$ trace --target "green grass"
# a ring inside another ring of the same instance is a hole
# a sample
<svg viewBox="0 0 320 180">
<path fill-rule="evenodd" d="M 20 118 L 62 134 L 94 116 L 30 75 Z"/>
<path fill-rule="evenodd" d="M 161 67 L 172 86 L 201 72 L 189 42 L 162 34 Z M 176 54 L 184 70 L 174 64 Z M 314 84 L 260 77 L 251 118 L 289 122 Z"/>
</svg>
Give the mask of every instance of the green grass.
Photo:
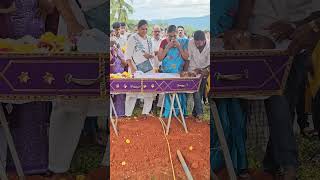
<svg viewBox="0 0 320 180">
<path fill-rule="evenodd" d="M 297 140 L 299 151 L 299 159 L 300 165 L 298 171 L 298 178 L 302 180 L 316 180 L 320 179 L 320 163 L 312 162 L 312 158 L 315 154 L 320 153 L 320 141 L 317 139 L 312 140 L 300 137 L 299 136 Z M 259 153 L 258 152 L 254 150 L 250 150 L 248 153 L 249 168 L 252 169 L 261 169 L 262 167 L 261 161 L 263 158 L 263 154 Z"/>
<path fill-rule="evenodd" d="M 72 161 L 71 167 L 69 172 L 74 175 L 79 175 L 88 173 L 91 170 L 98 168 L 100 165 L 104 154 L 105 148 L 98 146 L 91 145 L 87 145 L 85 146 L 79 146 L 76 151 L 74 157 Z"/>
</svg>

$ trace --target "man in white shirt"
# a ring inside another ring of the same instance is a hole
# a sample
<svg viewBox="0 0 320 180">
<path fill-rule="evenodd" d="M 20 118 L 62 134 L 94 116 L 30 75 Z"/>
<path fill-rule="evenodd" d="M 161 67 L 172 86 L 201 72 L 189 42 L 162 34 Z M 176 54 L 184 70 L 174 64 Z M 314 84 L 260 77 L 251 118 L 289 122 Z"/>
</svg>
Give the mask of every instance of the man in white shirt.
<svg viewBox="0 0 320 180">
<path fill-rule="evenodd" d="M 202 101 L 204 93 L 208 75 L 209 75 L 210 57 L 210 44 L 207 42 L 206 37 L 204 32 L 199 30 L 194 33 L 194 39 L 189 41 L 188 49 L 189 55 L 189 61 L 185 62 L 187 63 L 185 67 L 188 71 L 194 71 L 202 75 L 202 80 L 201 85 L 199 90 L 200 91 L 193 94 L 194 102 L 194 109 L 193 107 L 192 115 L 201 121 L 203 118 L 203 106 Z"/>
<path fill-rule="evenodd" d="M 113 30 L 114 30 L 116 35 L 115 38 L 117 42 L 120 46 L 122 48 L 124 48 L 126 46 L 127 40 L 124 36 L 122 36 L 120 32 L 121 30 L 121 24 L 119 22 L 115 22 L 114 24 L 113 22 L 113 26 L 112 24 Z"/>
<path fill-rule="evenodd" d="M 53 106 L 50 120 L 49 139 L 49 170 L 56 174 L 58 176 L 68 171 L 82 131 L 87 115 L 92 116 L 104 115 L 108 117 L 108 108 L 109 102 L 92 102 L 87 99 L 67 101 L 60 99 L 58 99 L 53 102 Z M 107 33 L 108 29 L 109 29 L 105 19 L 105 14 L 109 13 L 108 5 L 109 1 L 105 0 L 96 0 L 88 1 L 84 0 L 80 1 L 72 0 L 53 0 L 62 17 L 60 17 L 59 30 L 59 34 L 66 35 L 67 31 L 70 36 L 81 32 L 85 29 L 92 28 L 96 28 Z M 108 168 L 104 167 L 102 172 L 107 173 Z M 106 160 L 107 167 L 109 163 L 109 159 Z M 109 138 L 107 138 L 107 142 L 109 143 Z"/>
<path fill-rule="evenodd" d="M 127 30 L 127 26 L 126 23 L 122 22 L 120 24 L 120 33 L 122 37 L 126 40 L 128 39 L 129 32 L 128 34 Z"/>
<path fill-rule="evenodd" d="M 152 44 L 154 48 L 155 57 L 154 58 L 153 65 L 154 69 L 158 69 L 160 64 L 160 63 L 157 57 L 159 50 L 161 41 L 162 41 L 160 34 L 161 30 L 160 26 L 156 25 L 153 27 L 153 31 Z"/>
</svg>

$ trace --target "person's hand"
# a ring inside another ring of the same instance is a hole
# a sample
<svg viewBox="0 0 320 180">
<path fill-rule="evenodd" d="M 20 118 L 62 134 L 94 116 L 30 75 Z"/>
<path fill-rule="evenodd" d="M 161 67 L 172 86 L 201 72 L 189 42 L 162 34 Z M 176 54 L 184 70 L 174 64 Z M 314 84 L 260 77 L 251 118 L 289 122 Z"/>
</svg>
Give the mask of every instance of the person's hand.
<svg viewBox="0 0 320 180">
<path fill-rule="evenodd" d="M 197 74 L 201 74 L 202 72 L 202 70 L 200 69 L 196 69 L 193 71 Z"/>
<path fill-rule="evenodd" d="M 170 41 L 167 45 L 167 47 L 166 47 L 168 50 L 174 47 L 174 41 Z"/>
<path fill-rule="evenodd" d="M 131 74 L 134 74 L 137 70 L 137 69 L 132 67 L 131 70 Z"/>
<path fill-rule="evenodd" d="M 181 47 L 180 43 L 176 40 L 174 41 L 173 42 L 174 47 L 179 48 Z"/>
<path fill-rule="evenodd" d="M 266 30 L 269 30 L 271 35 L 276 41 L 280 42 L 286 39 L 289 39 L 291 34 L 295 31 L 295 29 L 290 23 L 282 21 L 278 21 L 274 23 L 272 23 L 268 28 L 267 26 Z"/>
<path fill-rule="evenodd" d="M 81 33 L 85 28 L 83 26 L 77 22 L 68 22 L 67 25 L 68 33 L 69 37 L 71 37 Z"/>
<path fill-rule="evenodd" d="M 38 0 L 38 6 L 37 15 L 43 18 L 43 20 L 44 18 L 45 20 L 48 15 L 49 14 L 53 13 L 55 7 L 53 3 L 52 3 L 47 0 Z"/>
<path fill-rule="evenodd" d="M 150 54 L 146 53 L 143 55 L 146 59 L 152 59 L 154 56 Z"/>
<path fill-rule="evenodd" d="M 224 48 L 227 50 L 244 50 L 251 49 L 251 39 L 250 35 L 247 31 L 237 30 L 232 30 L 225 33 L 224 34 Z"/>
<path fill-rule="evenodd" d="M 292 40 L 290 44 L 289 45 L 288 50 L 289 54 L 294 56 L 295 55 L 299 54 L 302 50 L 313 50 L 317 43 L 320 39 L 320 33 L 318 33 L 314 32 L 312 28 L 309 24 L 304 24 L 306 25 L 301 26 L 295 30 L 295 31 L 290 37 Z"/>
</svg>

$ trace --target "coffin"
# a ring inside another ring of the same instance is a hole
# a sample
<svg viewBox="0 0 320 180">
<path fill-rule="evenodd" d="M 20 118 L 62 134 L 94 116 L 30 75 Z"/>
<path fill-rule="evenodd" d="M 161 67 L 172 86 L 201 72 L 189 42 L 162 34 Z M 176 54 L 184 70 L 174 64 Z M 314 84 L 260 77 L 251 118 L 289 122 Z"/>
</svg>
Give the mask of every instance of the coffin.
<svg viewBox="0 0 320 180">
<path fill-rule="evenodd" d="M 158 73 L 152 74 L 147 74 L 143 77 L 139 77 L 123 79 L 110 79 L 110 93 L 113 94 L 136 93 L 156 93 L 154 94 L 163 93 L 193 93 L 198 91 L 201 83 L 201 79 L 200 76 L 196 77 L 188 77 L 180 78 L 180 74 Z"/>
<path fill-rule="evenodd" d="M 250 51 L 227 51 L 215 52 L 211 54 L 211 67 L 213 72 L 211 76 L 211 94 L 215 97 L 262 97 L 282 94 L 285 87 L 292 61 L 292 59 L 285 51 L 275 50 L 254 50 Z"/>
<path fill-rule="evenodd" d="M 45 100 L 50 100 L 59 96 L 67 98 L 76 98 L 80 97 L 93 98 L 99 98 L 107 94 L 106 74 L 109 67 L 106 68 L 106 60 L 109 55 L 103 54 L 75 54 L 0 54 L 0 99 Z"/>
</svg>

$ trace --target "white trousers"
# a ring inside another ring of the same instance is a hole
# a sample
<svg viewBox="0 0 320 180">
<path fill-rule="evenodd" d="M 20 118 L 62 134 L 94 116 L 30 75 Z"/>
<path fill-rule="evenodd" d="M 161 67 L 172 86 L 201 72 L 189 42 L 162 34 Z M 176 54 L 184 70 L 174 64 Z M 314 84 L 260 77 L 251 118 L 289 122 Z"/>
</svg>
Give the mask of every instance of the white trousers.
<svg viewBox="0 0 320 180">
<path fill-rule="evenodd" d="M 94 115 L 89 113 L 90 109 L 90 101 L 61 101 L 57 100 L 56 102 L 53 102 L 53 107 L 51 116 L 50 120 L 49 139 L 49 170 L 50 170 L 56 173 L 63 173 L 68 171 L 75 151 L 77 147 L 85 121 L 87 114 Z M 107 166 L 109 163 L 109 152 L 107 152 Z M 104 115 L 108 112 L 105 112 L 100 114 L 96 114 L 95 116 Z M 108 111 L 107 106 L 103 110 Z M 96 110 L 98 108 L 91 108 Z M 109 148 L 106 149 L 109 151 Z M 109 140 L 109 138 L 106 139 Z"/>
<path fill-rule="evenodd" d="M 162 105 L 163 100 L 164 98 L 164 94 L 159 94 L 158 99 L 157 107 L 161 107 Z"/>
<path fill-rule="evenodd" d="M 152 94 L 136 95 L 131 94 L 127 94 L 126 96 L 125 109 L 125 115 L 128 116 L 132 116 L 133 111 L 137 100 L 138 98 L 142 98 L 144 100 L 143 111 L 142 109 L 142 114 L 145 115 L 149 114 L 152 108 L 153 99 L 154 99 L 153 95 Z"/>
</svg>

